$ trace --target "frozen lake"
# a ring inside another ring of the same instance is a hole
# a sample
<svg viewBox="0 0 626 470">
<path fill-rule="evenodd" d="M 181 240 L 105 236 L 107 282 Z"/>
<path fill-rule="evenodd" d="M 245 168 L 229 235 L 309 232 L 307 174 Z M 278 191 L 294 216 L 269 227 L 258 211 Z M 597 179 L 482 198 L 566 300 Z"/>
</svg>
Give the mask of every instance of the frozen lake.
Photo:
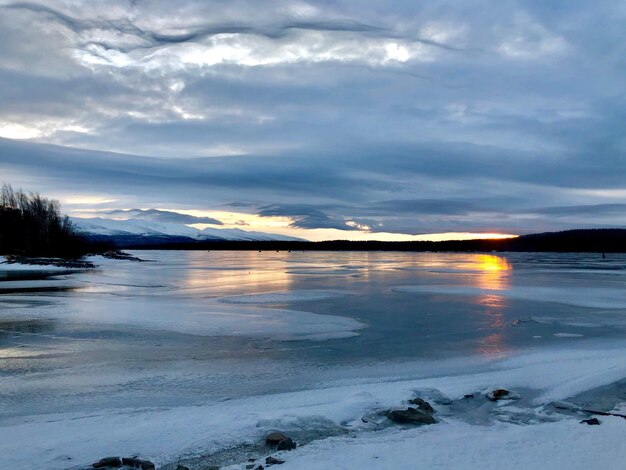
<svg viewBox="0 0 626 470">
<path fill-rule="evenodd" d="M 109 454 L 138 453 L 165 465 L 180 460 L 202 468 L 208 455 L 217 453 L 219 462 L 236 465 L 236 447 L 250 445 L 269 428 L 292 428 L 313 443 L 298 450 L 299 468 L 307 468 L 307 455 L 325 437 L 348 432 L 363 413 L 409 398 L 412 390 L 435 388 L 453 398 L 491 386 L 504 385 L 526 390 L 528 409 L 615 383 L 626 378 L 626 256 L 586 254 L 446 254 L 374 252 L 248 252 L 140 251 L 132 253 L 151 262 L 114 261 L 96 257 L 96 270 L 70 273 L 0 265 L 0 423 L 3 437 L 0 450 L 11 468 L 78 468 Z M 481 424 L 464 420 L 461 426 L 452 417 L 447 429 Z M 20 452 L 19 441 L 28 437 L 30 452 Z M 370 434 L 354 425 L 366 440 Z"/>
</svg>

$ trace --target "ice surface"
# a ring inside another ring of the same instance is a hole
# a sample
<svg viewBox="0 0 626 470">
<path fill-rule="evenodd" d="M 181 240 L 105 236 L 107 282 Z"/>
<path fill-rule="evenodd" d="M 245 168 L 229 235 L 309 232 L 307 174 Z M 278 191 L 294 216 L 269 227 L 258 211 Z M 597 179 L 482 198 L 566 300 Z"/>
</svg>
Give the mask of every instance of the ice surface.
<svg viewBox="0 0 626 470">
<path fill-rule="evenodd" d="M 400 286 L 392 288 L 395 292 L 402 293 L 425 294 L 442 294 L 471 296 L 488 295 L 498 296 L 515 299 L 560 303 L 570 305 L 593 308 L 618 309 L 626 309 L 626 288 L 609 288 L 576 286 L 575 288 L 567 287 L 515 286 L 504 289 L 486 289 L 478 287 L 465 286 L 429 285 L 427 286 Z"/>
<path fill-rule="evenodd" d="M 352 318 L 330 315 L 324 315 L 301 311 L 252 307 L 230 306 L 207 300 L 201 301 L 190 299 L 185 300 L 146 296 L 139 301 L 131 298 L 94 295 L 68 307 L 64 304 L 29 308 L 29 314 L 31 318 L 63 320 L 89 324 L 122 325 L 136 328 L 169 331 L 204 336 L 244 336 L 266 338 L 278 340 L 322 340 L 355 336 L 366 325 Z M 6 314 L 0 310 L 0 320 Z"/>
<path fill-rule="evenodd" d="M 626 372 L 623 302 L 623 276 L 607 276 L 604 262 L 566 255 L 511 255 L 511 261 L 491 255 L 380 253 L 134 252 L 153 263 L 141 263 L 93 258 L 100 268 L 46 281 L 15 281 L 31 287 L 75 286 L 72 290 L 0 295 L 0 468 L 79 468 L 107 455 L 140 455 L 164 465 L 217 452 L 224 453 L 262 443 L 264 433 L 277 427 L 290 433 L 309 432 L 305 445 L 286 455 L 285 468 L 421 468 L 517 468 L 614 468 L 624 462 L 623 421 L 601 418 L 602 426 L 586 426 L 543 405 L 623 380 Z M 390 407 L 402 406 L 418 391 L 436 390 L 454 400 L 447 410 L 436 404 L 441 424 L 415 430 L 392 426 L 382 430 L 360 419 Z M 515 403 L 490 403 L 480 392 L 501 386 L 521 393 Z M 410 286 L 409 292 L 462 292 L 455 300 L 439 295 L 400 295 L 393 286 Z M 474 402 L 463 401 L 464 394 L 477 394 Z M 617 267 L 626 261 L 617 257 L 609 261 Z M 218 462 L 245 462 L 248 456 Z M 506 297 L 534 302 L 506 302 Z M 310 340 L 355 336 L 320 342 Z"/>
<path fill-rule="evenodd" d="M 312 290 L 297 290 L 278 292 L 273 292 L 258 294 L 251 294 L 236 296 L 230 296 L 219 298 L 218 301 L 226 303 L 243 304 L 262 304 L 292 302 L 303 302 L 321 300 L 349 295 L 349 293 L 344 291 L 322 290 Z"/>
<path fill-rule="evenodd" d="M 532 320 L 538 323 L 546 324 L 565 325 L 574 327 L 589 328 L 606 327 L 615 328 L 617 327 L 622 328 L 626 326 L 626 315 L 621 311 L 613 310 L 607 311 L 595 311 L 586 315 L 577 314 L 565 315 L 561 315 L 557 317 L 546 315 L 532 315 Z"/>
<path fill-rule="evenodd" d="M 0 282 L 0 293 L 24 290 L 40 290 L 67 289 L 80 287 L 83 283 L 68 279 L 48 279 L 44 280 L 31 280 L 9 281 Z"/>
</svg>

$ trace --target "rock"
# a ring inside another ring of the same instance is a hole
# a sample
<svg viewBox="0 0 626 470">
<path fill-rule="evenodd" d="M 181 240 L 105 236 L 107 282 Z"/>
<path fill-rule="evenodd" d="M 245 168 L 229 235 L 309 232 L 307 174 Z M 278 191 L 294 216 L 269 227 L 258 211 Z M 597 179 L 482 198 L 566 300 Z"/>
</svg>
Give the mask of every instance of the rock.
<svg viewBox="0 0 626 470">
<path fill-rule="evenodd" d="M 567 402 L 563 401 L 555 401 L 551 403 L 554 408 L 559 409 L 574 411 L 579 411 L 580 407 L 579 406 L 572 403 Z"/>
<path fill-rule="evenodd" d="M 434 413 L 434 410 L 430 404 L 430 403 L 422 399 L 422 398 L 417 397 L 410 400 L 409 399 L 409 404 L 416 405 L 418 410 L 427 413 L 431 414 Z"/>
<path fill-rule="evenodd" d="M 265 441 L 267 446 L 275 446 L 279 444 L 282 440 L 288 439 L 288 436 L 280 432 L 276 431 L 269 433 L 266 437 Z"/>
<path fill-rule="evenodd" d="M 265 459 L 265 461 L 266 465 L 270 466 L 271 465 L 279 465 L 284 463 L 284 460 L 281 460 L 270 456 Z"/>
<path fill-rule="evenodd" d="M 488 396 L 492 401 L 496 401 L 502 398 L 506 397 L 510 395 L 509 391 L 505 389 L 496 389 L 494 390 L 488 394 Z"/>
<path fill-rule="evenodd" d="M 586 419 L 581 421 L 580 423 L 583 424 L 583 423 L 589 425 L 599 425 L 602 423 L 596 418 L 589 418 L 591 419 Z"/>
<path fill-rule="evenodd" d="M 118 468 L 122 466 L 122 461 L 123 460 L 118 457 L 107 457 L 102 459 L 97 462 L 92 464 L 93 469 L 94 468 L 105 468 L 109 467 Z"/>
<path fill-rule="evenodd" d="M 492 401 L 497 401 L 503 399 L 511 400 L 519 398 L 519 395 L 506 389 L 502 388 L 497 388 L 487 393 L 486 396 Z"/>
<path fill-rule="evenodd" d="M 129 466 L 137 469 L 146 470 L 155 470 L 156 466 L 152 461 L 144 460 L 134 457 L 130 458 L 122 458 L 123 465 Z"/>
<path fill-rule="evenodd" d="M 277 450 L 291 450 L 296 449 L 297 445 L 291 438 L 287 438 L 280 441 L 277 446 Z"/>
<path fill-rule="evenodd" d="M 392 421 L 401 424 L 427 425 L 434 424 L 437 422 L 431 414 L 410 407 L 405 410 L 391 410 L 386 413 L 387 417 Z"/>
<path fill-rule="evenodd" d="M 190 470 L 189 467 L 188 467 L 181 465 L 177 465 L 176 469 L 174 470 Z M 209 467 L 209 469 L 214 468 L 215 470 L 215 467 Z M 218 468 L 217 470 L 219 470 Z"/>
<path fill-rule="evenodd" d="M 255 465 L 256 464 L 248 464 L 247 463 L 246 468 L 248 470 L 254 469 Z"/>
<path fill-rule="evenodd" d="M 474 394 L 467 394 L 462 397 L 465 399 L 469 399 L 474 398 Z"/>
</svg>

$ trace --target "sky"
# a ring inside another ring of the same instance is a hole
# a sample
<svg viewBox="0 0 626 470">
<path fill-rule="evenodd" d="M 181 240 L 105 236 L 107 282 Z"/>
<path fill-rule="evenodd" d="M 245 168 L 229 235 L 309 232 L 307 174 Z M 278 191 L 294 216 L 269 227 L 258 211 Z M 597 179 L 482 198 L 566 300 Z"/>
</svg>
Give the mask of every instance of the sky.
<svg viewBox="0 0 626 470">
<path fill-rule="evenodd" d="M 0 181 L 60 200 L 69 215 L 85 217 L 138 218 L 207 227 L 233 227 L 294 235 L 309 239 L 404 239 L 473 237 L 465 234 L 516 234 L 590 227 L 626 227 L 626 2 L 598 0 L 404 1 L 191 1 L 139 0 L 15 2 L 0 0 Z"/>
</svg>

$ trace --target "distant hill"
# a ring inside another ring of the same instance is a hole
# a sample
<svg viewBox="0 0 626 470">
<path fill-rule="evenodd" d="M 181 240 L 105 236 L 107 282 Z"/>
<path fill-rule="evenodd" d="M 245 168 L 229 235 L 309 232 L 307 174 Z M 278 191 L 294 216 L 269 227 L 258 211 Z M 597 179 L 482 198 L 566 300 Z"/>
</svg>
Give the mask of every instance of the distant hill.
<svg viewBox="0 0 626 470">
<path fill-rule="evenodd" d="M 302 241 L 302 239 L 281 235 L 235 229 L 207 228 L 201 230 L 182 224 L 160 222 L 137 219 L 120 220 L 100 218 L 71 218 L 72 222 L 80 234 L 89 240 L 108 243 L 124 248 L 175 244 L 180 245 L 190 245 L 190 248 L 199 243 L 211 241 Z"/>
<path fill-rule="evenodd" d="M 559 252 L 626 252 L 626 229 L 581 229 L 558 232 L 551 232 L 527 235 L 508 240 L 504 240 L 499 249 L 509 251 L 532 251 Z"/>
<path fill-rule="evenodd" d="M 336 241 L 315 242 L 297 241 L 227 240 L 212 239 L 198 240 L 185 240 L 163 239 L 160 244 L 157 237 L 151 237 L 151 248 L 168 249 L 246 250 L 299 250 L 322 251 L 413 251 L 484 252 L 496 251 L 527 252 L 591 252 L 606 253 L 615 252 L 626 253 L 626 229 L 586 229 L 526 235 L 511 239 L 450 241 L 432 242 L 427 241 L 393 242 L 371 241 L 366 242 Z M 123 238 L 118 238 L 120 248 L 146 248 L 147 244 L 136 243 L 129 239 L 125 243 Z"/>
</svg>

